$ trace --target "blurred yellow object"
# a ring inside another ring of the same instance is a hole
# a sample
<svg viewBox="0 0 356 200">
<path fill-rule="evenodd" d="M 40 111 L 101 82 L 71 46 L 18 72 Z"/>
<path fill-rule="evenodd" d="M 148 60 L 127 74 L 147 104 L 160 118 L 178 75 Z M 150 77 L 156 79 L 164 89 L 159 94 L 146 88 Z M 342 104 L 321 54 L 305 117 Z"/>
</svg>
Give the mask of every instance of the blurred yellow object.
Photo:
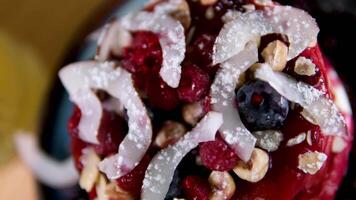
<svg viewBox="0 0 356 200">
<path fill-rule="evenodd" d="M 21 161 L 17 160 L 13 160 L 2 168 L 0 172 L 0 200 L 39 200 L 38 196 L 34 179 L 33 179 L 30 171 L 25 166 Z"/>
<path fill-rule="evenodd" d="M 12 139 L 12 133 L 18 129 L 22 129 L 33 132 L 37 132 L 37 128 L 40 110 L 43 103 L 43 99 L 49 79 L 48 73 L 42 63 L 38 56 L 34 50 L 15 41 L 12 38 L 0 31 L 0 166 L 4 164 L 13 155 L 14 151 Z"/>
</svg>

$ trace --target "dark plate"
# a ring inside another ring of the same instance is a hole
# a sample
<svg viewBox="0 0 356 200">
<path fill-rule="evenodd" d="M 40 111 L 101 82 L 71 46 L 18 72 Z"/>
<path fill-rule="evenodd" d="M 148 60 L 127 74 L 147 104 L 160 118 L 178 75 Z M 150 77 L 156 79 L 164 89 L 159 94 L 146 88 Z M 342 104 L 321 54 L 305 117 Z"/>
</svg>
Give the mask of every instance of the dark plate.
<svg viewBox="0 0 356 200">
<path fill-rule="evenodd" d="M 355 94 L 356 88 L 356 80 L 354 77 L 355 54 L 356 42 L 356 1 L 352 0 L 278 0 L 282 4 L 286 4 L 291 5 L 305 9 L 316 18 L 321 30 L 319 37 L 321 48 L 336 68 L 341 77 L 345 82 L 352 104 L 353 110 L 355 110 L 356 102 Z M 57 78 L 46 106 L 46 113 L 43 118 L 41 143 L 46 152 L 55 158 L 62 160 L 69 156 L 69 139 L 67 134 L 66 125 L 68 119 L 71 113 L 72 106 L 64 89 Z M 71 62 L 92 58 L 95 52 L 96 45 L 94 41 L 82 39 L 109 18 L 104 13 L 114 13 L 113 16 L 119 16 L 130 10 L 139 8 L 146 0 L 136 0 L 122 1 L 114 0 L 105 2 L 102 8 L 98 8 L 98 11 L 91 21 L 95 23 L 90 23 L 78 37 L 73 40 L 76 45 L 70 51 L 62 66 Z M 354 148 L 350 156 L 350 163 L 348 172 L 338 194 L 337 199 L 343 200 L 356 198 L 356 149 Z M 42 196 L 43 199 L 59 200 L 80 199 L 87 199 L 86 194 L 80 190 L 77 186 L 60 190 L 47 187 L 39 183 Z"/>
</svg>

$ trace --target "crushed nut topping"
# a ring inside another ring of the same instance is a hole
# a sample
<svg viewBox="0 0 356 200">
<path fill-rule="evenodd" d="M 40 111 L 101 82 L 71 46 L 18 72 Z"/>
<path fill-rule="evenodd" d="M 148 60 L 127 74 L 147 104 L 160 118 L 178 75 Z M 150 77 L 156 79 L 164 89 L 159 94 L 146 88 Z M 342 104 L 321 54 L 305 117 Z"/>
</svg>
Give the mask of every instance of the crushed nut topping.
<svg viewBox="0 0 356 200">
<path fill-rule="evenodd" d="M 300 113 L 304 118 L 305 120 L 306 118 L 306 120 L 314 125 L 318 125 L 317 121 L 313 117 L 306 109 L 302 109 L 304 110 Z"/>
<path fill-rule="evenodd" d="M 81 173 L 80 177 L 79 184 L 81 188 L 88 192 L 90 192 L 94 186 L 98 178 L 99 174 L 98 164 L 100 163 L 100 159 L 93 149 L 89 148 L 90 149 L 85 149 L 84 152 L 83 156 L 81 158 L 81 163 L 82 161 L 84 167 Z"/>
<path fill-rule="evenodd" d="M 220 200 L 224 199 L 227 200 L 231 198 L 234 194 L 236 189 L 236 186 L 234 181 L 231 175 L 227 172 L 225 172 L 213 171 L 210 175 L 208 180 L 210 185 L 211 185 L 212 191 L 209 197 L 209 200 Z"/>
<path fill-rule="evenodd" d="M 210 7 L 206 10 L 205 15 L 206 19 L 210 19 L 209 20 L 214 18 L 215 14 L 214 9 L 213 7 Z"/>
<path fill-rule="evenodd" d="M 241 7 L 247 12 L 250 12 L 256 10 L 256 8 L 254 4 L 246 4 Z"/>
<path fill-rule="evenodd" d="M 324 163 L 327 159 L 327 155 L 323 153 L 317 152 L 319 151 L 316 151 L 312 152 L 307 152 L 298 156 L 298 169 L 302 170 L 305 173 L 311 174 L 313 175 L 317 173 L 320 170 Z"/>
<path fill-rule="evenodd" d="M 183 119 L 189 124 L 194 126 L 203 116 L 204 115 L 203 106 L 198 102 L 190 104 L 183 105 L 182 111 Z"/>
<path fill-rule="evenodd" d="M 216 0 L 200 0 L 200 3 L 205 6 L 212 5 L 216 3 L 218 1 Z"/>
<path fill-rule="evenodd" d="M 181 123 L 173 121 L 166 121 L 163 125 L 161 129 L 158 133 L 156 138 L 154 142 L 155 145 L 163 149 L 164 148 L 165 148 L 169 145 L 173 144 L 177 141 L 182 137 L 183 137 L 186 132 L 186 128 Z"/>
<path fill-rule="evenodd" d="M 306 142 L 307 140 L 308 145 L 312 146 L 313 142 L 312 141 L 312 132 L 309 130 L 307 133 Z"/>
<path fill-rule="evenodd" d="M 189 5 L 186 0 L 181 0 L 179 5 L 178 5 L 176 10 L 171 13 L 172 17 L 176 19 L 181 22 L 185 29 L 188 29 L 190 27 L 191 23 L 191 17 Z"/>
<path fill-rule="evenodd" d="M 253 133 L 257 140 L 256 145 L 261 148 L 269 152 L 272 152 L 277 150 L 280 144 L 283 139 L 283 134 L 279 131 L 271 130 L 268 130 L 264 131 L 257 131 Z"/>
<path fill-rule="evenodd" d="M 286 146 L 290 147 L 300 144 L 304 141 L 305 141 L 306 137 L 306 133 L 302 133 L 298 135 L 288 140 L 288 141 L 286 145 Z"/>
<path fill-rule="evenodd" d="M 99 181 L 96 187 L 96 190 L 97 196 L 96 200 L 108 200 L 113 199 L 130 200 L 134 200 L 134 198 L 127 192 L 121 189 L 116 183 L 112 182 L 108 183 L 105 177 L 101 175 L 99 178 Z"/>
<path fill-rule="evenodd" d="M 263 6 L 273 6 L 274 5 L 272 1 L 273 0 L 254 0 L 254 2 L 256 5 Z"/>
<path fill-rule="evenodd" d="M 267 45 L 267 47 L 263 50 L 261 54 L 265 61 L 267 63 L 271 66 L 274 71 L 281 71 L 285 68 L 287 61 L 288 52 L 288 48 L 287 45 L 282 42 L 278 40 L 275 40 Z"/>
<path fill-rule="evenodd" d="M 240 160 L 237 165 L 233 170 L 237 176 L 244 180 L 255 183 L 263 179 L 267 172 L 269 167 L 269 155 L 264 151 L 260 149 L 256 148 L 255 148 L 253 152 L 250 160 L 246 163 Z"/>
<path fill-rule="evenodd" d="M 295 73 L 300 74 L 298 75 L 312 76 L 316 74 L 316 65 L 310 59 L 303 57 L 299 57 L 296 61 L 294 68 Z"/>
<path fill-rule="evenodd" d="M 332 148 L 332 152 L 335 153 L 340 153 L 347 147 L 347 143 L 345 142 L 343 138 L 337 136 L 333 139 Z"/>
</svg>

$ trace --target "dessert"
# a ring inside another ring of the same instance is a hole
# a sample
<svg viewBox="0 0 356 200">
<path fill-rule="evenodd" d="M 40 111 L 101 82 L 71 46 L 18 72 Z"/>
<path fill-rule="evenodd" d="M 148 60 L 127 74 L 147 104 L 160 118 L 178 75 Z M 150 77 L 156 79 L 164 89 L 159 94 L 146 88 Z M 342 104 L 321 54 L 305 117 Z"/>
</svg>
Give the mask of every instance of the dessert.
<svg viewBox="0 0 356 200">
<path fill-rule="evenodd" d="M 90 199 L 145 199 L 149 200 L 170 199 L 333 199 L 344 174 L 353 137 L 351 110 L 341 82 L 334 70 L 323 56 L 317 44 L 318 26 L 312 17 L 300 9 L 280 5 L 268 0 L 199 0 L 195 1 L 169 0 L 150 2 L 144 10 L 113 21 L 105 26 L 99 39 L 97 53 L 93 60 L 70 64 L 62 69 L 59 75 L 73 102 L 76 106 L 68 125 L 72 141 L 72 154 L 75 165 L 80 174 L 80 186 L 89 193 Z"/>
</svg>

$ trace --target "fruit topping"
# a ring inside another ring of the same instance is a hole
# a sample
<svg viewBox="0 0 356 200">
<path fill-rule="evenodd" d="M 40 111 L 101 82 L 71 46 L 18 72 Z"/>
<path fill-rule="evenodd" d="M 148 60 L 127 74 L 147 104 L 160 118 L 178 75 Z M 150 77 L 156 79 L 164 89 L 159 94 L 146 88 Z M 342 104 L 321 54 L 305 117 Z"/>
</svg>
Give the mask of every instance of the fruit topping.
<svg viewBox="0 0 356 200">
<path fill-rule="evenodd" d="M 93 61 L 89 62 L 81 62 L 69 65 L 62 69 L 59 74 L 64 85 L 69 93 L 71 98 L 81 110 L 81 118 L 79 124 L 79 135 L 81 139 L 96 144 L 99 142 L 97 137 L 101 117 L 103 112 L 102 105 L 97 96 L 93 93 L 92 89 L 99 89 L 105 91 L 114 98 L 119 100 L 127 111 L 128 117 L 128 125 L 129 129 L 126 136 L 119 146 L 119 153 L 109 159 L 105 159 L 101 162 L 100 167 L 101 171 L 105 172 L 109 179 L 113 179 L 121 177 L 131 171 L 139 162 L 148 149 L 151 142 L 152 132 L 151 122 L 146 110 L 134 87 L 130 74 L 125 70 L 121 68 L 114 68 L 115 63 L 100 63 Z"/>
<path fill-rule="evenodd" d="M 237 91 L 236 95 L 238 110 L 241 116 L 242 120 L 250 130 L 258 131 L 259 130 L 265 130 L 276 129 L 280 128 L 283 124 L 288 115 L 289 109 L 289 104 L 288 100 L 283 97 L 266 82 L 258 80 L 254 80 L 245 84 Z"/>
<path fill-rule="evenodd" d="M 247 162 L 246 163 L 240 160 L 233 170 L 237 176 L 238 176 L 242 179 L 253 183 L 257 182 L 264 178 L 269 168 L 269 155 L 264 151 L 260 149 L 256 148 L 255 148 L 252 154 L 251 159 Z"/>
<path fill-rule="evenodd" d="M 224 119 L 223 124 L 219 130 L 223 139 L 224 139 L 242 160 L 247 161 L 249 160 L 254 147 L 256 140 L 252 135 L 245 127 L 241 121 L 235 102 L 235 88 L 239 78 L 245 71 L 258 61 L 258 53 L 257 46 L 253 43 L 249 43 L 243 51 L 236 55 L 226 62 L 221 65 L 221 69 L 219 70 L 211 87 L 210 95 L 211 97 L 212 110 L 223 113 Z"/>
<path fill-rule="evenodd" d="M 219 139 L 216 139 L 218 140 L 202 143 L 200 145 L 200 149 L 199 154 L 203 165 L 210 169 L 210 170 L 221 171 L 227 171 L 233 169 L 236 164 L 238 160 L 238 158 L 236 154 L 233 149 L 230 148 L 223 140 Z"/>
<path fill-rule="evenodd" d="M 277 72 L 273 72 L 271 68 L 267 65 L 262 65 L 255 73 L 256 78 L 260 79 L 267 82 L 277 91 L 284 97 L 292 102 L 297 103 L 305 109 L 304 112 L 308 112 L 312 118 L 316 121 L 322 130 L 322 133 L 326 135 L 344 135 L 347 133 L 346 126 L 344 118 L 338 110 L 332 100 L 328 99 L 323 92 L 318 90 L 313 87 L 302 82 L 298 82 L 292 78 L 284 74 Z"/>
<path fill-rule="evenodd" d="M 155 33 L 159 36 L 159 40 L 162 50 L 163 58 L 162 62 L 162 66 L 160 70 L 160 76 L 169 86 L 174 88 L 178 87 L 180 81 L 181 75 L 181 67 L 180 65 L 184 58 L 185 50 L 185 39 L 184 28 L 180 22 L 174 19 L 168 15 L 163 14 L 159 12 L 147 12 L 143 11 L 136 14 L 130 14 L 124 17 L 121 22 L 122 26 L 126 29 L 133 32 L 138 31 L 149 31 Z"/>
<path fill-rule="evenodd" d="M 162 150 L 154 157 L 149 166 L 146 172 L 143 183 L 141 199 L 164 199 L 169 189 L 170 184 L 173 178 L 174 172 L 177 167 L 186 154 L 187 154 L 193 149 L 198 146 L 199 143 L 214 140 L 218 129 L 222 123 L 222 114 L 214 112 L 209 112 L 196 126 L 175 144 L 167 148 Z"/>
<path fill-rule="evenodd" d="M 211 190 L 210 186 L 207 181 L 197 176 L 187 176 L 183 181 L 182 187 L 188 199 L 201 200 L 209 200 L 209 197 Z"/>
<path fill-rule="evenodd" d="M 158 75 L 150 74 L 149 73 L 147 80 L 147 86 L 146 90 L 149 104 L 154 107 L 165 110 L 171 110 L 177 107 L 179 103 L 180 103 L 178 94 L 176 89 L 169 87 Z"/>
<path fill-rule="evenodd" d="M 208 92 L 210 84 L 210 80 L 209 75 L 202 70 L 196 66 L 192 65 L 189 65 L 184 67 L 182 73 L 182 77 L 178 90 L 179 98 L 183 101 L 190 103 L 198 101 L 202 99 Z"/>
<path fill-rule="evenodd" d="M 151 160 L 150 156 L 146 154 L 138 165 L 129 173 L 124 176 L 123 176 L 116 181 L 119 187 L 128 192 L 138 199 L 140 196 L 141 191 L 141 187 L 143 183 L 145 172 Z"/>
</svg>

